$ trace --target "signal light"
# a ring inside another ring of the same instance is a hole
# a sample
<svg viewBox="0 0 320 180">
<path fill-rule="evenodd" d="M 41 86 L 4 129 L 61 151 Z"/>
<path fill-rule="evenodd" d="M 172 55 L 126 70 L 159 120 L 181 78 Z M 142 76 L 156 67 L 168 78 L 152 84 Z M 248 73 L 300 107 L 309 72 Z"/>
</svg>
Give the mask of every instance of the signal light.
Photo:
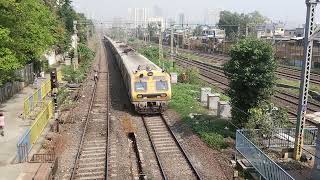
<svg viewBox="0 0 320 180">
<path fill-rule="evenodd" d="M 137 97 L 138 98 L 143 98 L 143 95 L 142 94 L 138 94 Z"/>
<path fill-rule="evenodd" d="M 56 70 L 52 70 L 54 71 L 51 71 L 50 75 L 51 85 L 51 89 L 58 88 L 57 75 Z"/>
</svg>

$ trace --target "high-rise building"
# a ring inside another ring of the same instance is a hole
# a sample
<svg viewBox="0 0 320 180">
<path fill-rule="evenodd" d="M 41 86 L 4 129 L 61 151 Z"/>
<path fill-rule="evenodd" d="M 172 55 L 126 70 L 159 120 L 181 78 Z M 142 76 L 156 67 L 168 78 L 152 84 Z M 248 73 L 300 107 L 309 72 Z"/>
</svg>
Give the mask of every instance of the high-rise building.
<svg viewBox="0 0 320 180">
<path fill-rule="evenodd" d="M 220 12 L 223 10 L 219 9 L 206 9 L 205 14 L 205 24 L 211 25 L 215 25 L 219 22 L 220 18 Z"/>
<path fill-rule="evenodd" d="M 178 16 L 178 21 L 180 26 L 184 26 L 185 24 L 185 15 L 182 13 L 181 12 Z"/>
<path fill-rule="evenodd" d="M 128 21 L 133 25 L 130 27 L 137 28 L 139 26 L 144 27 L 144 29 L 147 25 L 147 23 L 149 16 L 150 10 L 147 8 L 128 8 Z"/>
</svg>

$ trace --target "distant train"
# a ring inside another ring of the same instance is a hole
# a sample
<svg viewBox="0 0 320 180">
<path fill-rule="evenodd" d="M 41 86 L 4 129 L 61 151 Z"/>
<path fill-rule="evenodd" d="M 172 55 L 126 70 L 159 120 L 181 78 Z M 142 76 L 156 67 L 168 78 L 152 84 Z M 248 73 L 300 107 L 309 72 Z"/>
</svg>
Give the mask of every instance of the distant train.
<svg viewBox="0 0 320 180">
<path fill-rule="evenodd" d="M 131 102 L 134 106 L 136 111 L 141 114 L 155 114 L 164 112 L 167 108 L 169 102 L 171 98 L 171 88 L 170 77 L 168 73 L 164 71 L 159 67 L 155 64 L 142 55 L 136 52 L 125 44 L 121 42 L 117 42 L 105 36 L 104 38 L 105 42 L 112 51 L 116 59 L 117 64 L 120 70 Z"/>
</svg>

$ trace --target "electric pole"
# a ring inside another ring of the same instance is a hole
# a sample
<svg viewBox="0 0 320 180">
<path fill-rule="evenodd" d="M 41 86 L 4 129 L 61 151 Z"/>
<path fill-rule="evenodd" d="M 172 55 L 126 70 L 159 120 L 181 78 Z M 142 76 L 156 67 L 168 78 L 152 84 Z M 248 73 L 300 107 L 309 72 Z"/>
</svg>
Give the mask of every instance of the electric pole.
<svg viewBox="0 0 320 180">
<path fill-rule="evenodd" d="M 175 54 L 174 53 L 173 44 L 174 41 L 173 40 L 174 36 L 173 38 L 174 34 L 174 30 L 173 27 L 175 26 L 171 25 L 171 39 L 170 37 L 171 41 L 170 43 L 171 47 L 171 55 Z"/>
<path fill-rule="evenodd" d="M 320 29 L 319 28 L 315 29 L 315 11 L 317 4 L 320 0 L 306 0 L 307 11 L 306 18 L 305 32 L 304 45 L 304 58 L 303 67 L 301 73 L 300 91 L 298 111 L 297 116 L 296 131 L 295 138 L 294 159 L 299 160 L 302 154 L 305 123 L 305 115 L 307 111 L 308 92 L 309 88 L 310 75 L 311 67 L 312 53 L 313 45 L 313 41 L 315 37 L 318 33 Z M 317 143 L 316 154 L 319 155 L 320 153 L 320 143 L 318 138 Z M 320 161 L 316 157 L 315 162 L 315 166 L 320 165 Z"/>
<path fill-rule="evenodd" d="M 163 59 L 162 42 L 162 29 L 161 22 L 159 22 L 159 66 L 160 64 L 160 59 Z"/>
</svg>

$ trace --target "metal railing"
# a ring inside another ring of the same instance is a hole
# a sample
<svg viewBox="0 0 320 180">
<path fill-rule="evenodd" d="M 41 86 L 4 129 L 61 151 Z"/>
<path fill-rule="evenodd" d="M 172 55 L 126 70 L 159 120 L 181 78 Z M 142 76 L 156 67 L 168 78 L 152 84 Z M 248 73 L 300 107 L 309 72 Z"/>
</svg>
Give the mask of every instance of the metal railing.
<svg viewBox="0 0 320 180">
<path fill-rule="evenodd" d="M 24 104 L 24 111 L 23 113 L 25 117 L 29 115 L 39 104 L 40 102 L 44 101 L 44 100 L 49 93 L 50 93 L 51 89 L 51 84 L 50 80 L 45 80 L 41 85 L 41 87 L 34 91 L 34 93 L 30 96 L 26 98 L 25 97 Z"/>
<path fill-rule="evenodd" d="M 264 153 L 252 142 L 243 134 L 243 130 L 237 130 L 236 135 L 236 148 L 252 165 L 259 173 L 264 179 L 273 180 L 293 180 L 294 178 L 292 177 L 284 170 Z"/>
<path fill-rule="evenodd" d="M 19 140 L 17 144 L 17 156 L 18 162 L 23 162 L 27 161 L 28 157 L 28 155 L 32 147 L 36 142 L 46 126 L 53 115 L 53 102 L 50 100 L 44 107 L 42 111 L 38 114 L 34 122 L 30 128 L 28 128 L 24 134 Z"/>
<path fill-rule="evenodd" d="M 293 128 L 282 128 L 284 129 L 278 128 L 280 129 L 273 129 L 272 131 L 268 132 L 259 129 L 255 130 L 239 130 L 242 134 L 257 146 L 260 148 L 292 148 L 294 147 L 296 130 Z M 316 144 L 317 135 L 318 129 L 316 128 L 308 128 L 304 129 L 304 146 L 315 146 Z"/>
</svg>

